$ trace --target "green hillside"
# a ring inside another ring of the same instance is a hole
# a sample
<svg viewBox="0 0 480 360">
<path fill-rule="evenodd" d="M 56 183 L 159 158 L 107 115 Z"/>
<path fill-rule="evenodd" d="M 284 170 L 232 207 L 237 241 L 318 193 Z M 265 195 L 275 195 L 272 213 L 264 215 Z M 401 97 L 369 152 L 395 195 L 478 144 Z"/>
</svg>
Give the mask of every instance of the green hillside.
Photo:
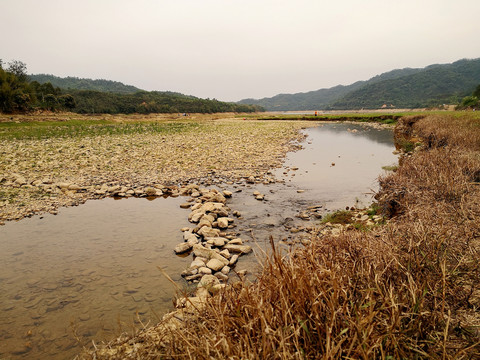
<svg viewBox="0 0 480 360">
<path fill-rule="evenodd" d="M 328 109 L 353 109 L 364 108 L 371 109 L 378 108 L 385 104 L 392 104 L 397 108 L 412 108 L 434 106 L 445 103 L 457 103 L 465 96 L 470 94 L 480 82 L 480 59 L 474 60 L 461 60 L 451 64 L 443 65 L 431 65 L 416 73 L 395 79 L 389 79 L 374 83 L 367 84 L 363 87 L 347 94 L 330 105 Z"/>
<path fill-rule="evenodd" d="M 204 113 L 227 112 L 247 112 L 264 111 L 259 106 L 253 105 L 223 102 L 213 99 L 204 99 L 173 92 L 144 91 L 115 81 L 82 79 L 70 77 L 66 78 L 61 78 L 51 75 L 36 75 L 28 76 L 26 64 L 17 60 L 12 61 L 5 65 L 0 58 L 0 113 L 26 113 L 39 110 L 48 111 L 68 111 L 80 113 L 94 113 L 125 114 L 138 113 L 142 114 L 157 113 Z"/>
<path fill-rule="evenodd" d="M 141 90 L 133 86 L 124 84 L 120 82 L 101 79 L 94 80 L 85 78 L 69 77 L 63 78 L 47 74 L 36 74 L 32 75 L 28 75 L 31 81 L 35 81 L 41 84 L 50 82 L 54 87 L 58 87 L 63 89 L 86 90 L 92 90 L 105 92 L 124 93 L 122 94 L 134 93 Z"/>
<path fill-rule="evenodd" d="M 372 109 L 379 108 L 385 104 L 392 105 L 397 108 L 408 108 L 425 107 L 447 103 L 457 103 L 465 96 L 471 93 L 480 82 L 480 59 L 468 60 L 463 59 L 451 64 L 439 65 L 433 65 L 419 69 L 406 68 L 393 70 L 374 77 L 366 81 L 360 81 L 347 86 L 340 85 L 327 89 L 322 89 L 305 93 L 283 94 L 268 98 L 258 99 L 246 99 L 239 102 L 243 104 L 253 104 L 261 106 L 270 111 L 278 111 L 348 109 Z"/>
</svg>

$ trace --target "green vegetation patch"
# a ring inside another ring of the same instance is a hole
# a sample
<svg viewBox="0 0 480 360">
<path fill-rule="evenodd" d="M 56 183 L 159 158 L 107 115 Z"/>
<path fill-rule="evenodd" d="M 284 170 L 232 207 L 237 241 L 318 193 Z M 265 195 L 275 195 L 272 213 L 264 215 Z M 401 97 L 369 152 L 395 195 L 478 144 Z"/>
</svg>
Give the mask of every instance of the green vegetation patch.
<svg viewBox="0 0 480 360">
<path fill-rule="evenodd" d="M 0 122 L 0 139 L 5 140 L 44 139 L 53 138 L 67 138 L 91 136 L 123 135 L 134 134 L 145 134 L 163 133 L 168 134 L 186 132 L 192 131 L 199 128 L 200 124 L 188 121 L 182 122 L 178 121 L 172 122 L 119 122 L 108 120 L 74 120 L 60 121 L 26 122 L 16 123 L 18 122 Z"/>
</svg>

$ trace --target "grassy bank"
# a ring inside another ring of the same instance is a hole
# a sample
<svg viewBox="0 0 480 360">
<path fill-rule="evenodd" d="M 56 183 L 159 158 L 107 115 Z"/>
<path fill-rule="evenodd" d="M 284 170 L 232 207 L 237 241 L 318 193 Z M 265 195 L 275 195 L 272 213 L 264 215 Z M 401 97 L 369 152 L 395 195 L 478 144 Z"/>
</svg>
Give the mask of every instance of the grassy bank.
<svg viewBox="0 0 480 360">
<path fill-rule="evenodd" d="M 391 218 L 384 227 L 375 231 L 344 231 L 338 236 L 313 235 L 311 244 L 285 256 L 276 251 L 264 263 L 263 270 L 254 284 L 239 282 L 206 301 L 178 321 L 177 326 L 165 328 L 162 324 L 131 337 L 126 336 L 109 345 L 82 356 L 86 358 L 118 358 L 275 359 L 319 358 L 332 359 L 413 359 L 418 358 L 469 359 L 480 358 L 480 210 L 478 203 L 480 196 L 480 117 L 464 113 L 407 118 L 401 119 L 396 132 L 397 139 L 422 146 L 403 158 L 397 171 L 381 179 L 382 189 L 377 196 L 378 206 L 384 215 Z"/>
</svg>

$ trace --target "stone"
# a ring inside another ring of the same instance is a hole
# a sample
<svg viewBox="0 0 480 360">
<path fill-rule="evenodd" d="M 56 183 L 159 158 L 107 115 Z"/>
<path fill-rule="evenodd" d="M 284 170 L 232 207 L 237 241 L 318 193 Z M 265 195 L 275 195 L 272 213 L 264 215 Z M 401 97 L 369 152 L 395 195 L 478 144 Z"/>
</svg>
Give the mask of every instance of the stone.
<svg viewBox="0 0 480 360">
<path fill-rule="evenodd" d="M 225 258 L 228 259 L 230 259 L 232 256 L 228 250 L 226 249 L 224 250 L 222 250 L 219 254 Z"/>
<path fill-rule="evenodd" d="M 221 217 L 217 219 L 217 223 L 219 228 L 222 229 L 226 229 L 228 227 L 229 223 L 229 219 L 226 217 Z"/>
<path fill-rule="evenodd" d="M 254 191 L 253 194 L 255 196 L 261 195 L 262 194 L 258 191 Z"/>
<path fill-rule="evenodd" d="M 58 188 L 67 190 L 68 189 L 70 185 L 72 185 L 71 183 L 65 182 L 61 182 L 56 184 Z"/>
<path fill-rule="evenodd" d="M 213 275 L 215 276 L 221 281 L 226 281 L 224 282 L 228 281 L 228 276 L 220 272 L 218 272 Z"/>
<path fill-rule="evenodd" d="M 210 291 L 212 294 L 213 295 L 218 293 L 225 289 L 227 285 L 225 284 L 217 284 L 212 286 Z"/>
<path fill-rule="evenodd" d="M 221 273 L 226 274 L 224 275 L 228 275 L 229 271 L 230 273 L 231 268 L 229 266 L 225 266 L 221 269 Z"/>
<path fill-rule="evenodd" d="M 185 279 L 187 281 L 193 281 L 199 279 L 203 277 L 203 274 L 198 274 L 200 273 L 189 276 L 186 276 Z"/>
<path fill-rule="evenodd" d="M 180 208 L 185 209 L 187 209 L 191 207 L 191 204 L 189 203 L 182 203 L 181 205 L 180 203 Z"/>
<path fill-rule="evenodd" d="M 222 247 L 226 244 L 227 240 L 226 238 L 220 237 L 208 237 L 204 239 L 208 242 L 206 243 L 208 243 L 213 245 L 217 247 Z"/>
<path fill-rule="evenodd" d="M 228 198 L 232 197 L 233 193 L 230 191 L 225 190 L 224 192 L 223 190 L 223 195 L 227 198 Z"/>
<path fill-rule="evenodd" d="M 193 244 L 189 244 L 188 242 L 184 242 L 177 245 L 176 246 L 174 250 L 174 251 L 176 254 L 180 254 L 189 251 L 193 246 Z"/>
<path fill-rule="evenodd" d="M 219 237 L 220 233 L 220 230 L 218 229 L 214 229 L 210 227 L 205 226 L 198 230 L 197 234 L 198 234 L 204 238 L 213 237 Z"/>
<path fill-rule="evenodd" d="M 236 254 L 231 257 L 228 265 L 231 266 L 235 264 L 238 260 L 239 259 L 239 255 L 237 254 Z"/>
<path fill-rule="evenodd" d="M 223 247 L 231 252 L 236 253 L 247 254 L 251 252 L 252 250 L 252 248 L 250 246 L 246 245 L 228 244 Z"/>
<path fill-rule="evenodd" d="M 207 290 L 211 289 L 214 285 L 220 284 L 220 283 L 219 279 L 215 276 L 211 275 L 204 275 L 201 279 L 197 287 L 200 288 L 206 288 Z"/>
<path fill-rule="evenodd" d="M 206 266 L 206 263 L 202 260 L 203 259 L 197 258 L 191 262 L 189 269 L 198 269 L 198 268 Z"/>
<path fill-rule="evenodd" d="M 227 243 L 229 244 L 240 245 L 244 244 L 243 243 L 242 239 L 238 238 L 235 238 L 231 240 Z"/>
<path fill-rule="evenodd" d="M 210 268 L 206 267 L 202 267 L 198 268 L 198 273 L 203 275 L 212 274 L 212 270 Z"/>
<path fill-rule="evenodd" d="M 198 223 L 205 213 L 202 209 L 198 209 L 191 212 L 188 217 L 188 220 L 193 223 Z"/>
<path fill-rule="evenodd" d="M 201 257 L 206 259 L 210 259 L 214 258 L 219 260 L 223 262 L 224 265 L 228 265 L 230 261 L 219 254 L 215 251 L 214 250 L 205 248 L 203 245 L 199 244 L 195 244 L 194 246 L 193 244 L 193 251 L 196 257 Z"/>
<path fill-rule="evenodd" d="M 254 184 L 255 182 L 255 178 L 252 176 L 251 176 L 247 178 L 246 182 L 249 184 Z"/>
<path fill-rule="evenodd" d="M 306 191 L 304 190 L 297 190 L 297 193 L 303 193 Z"/>
<path fill-rule="evenodd" d="M 255 198 L 256 200 L 260 200 L 260 201 L 264 200 L 264 195 L 260 194 L 261 195 L 257 195 Z"/>
<path fill-rule="evenodd" d="M 214 258 L 214 259 L 209 260 L 206 265 L 207 267 L 216 272 L 222 269 L 224 266 L 223 262 L 222 262 L 219 260 Z"/>
</svg>

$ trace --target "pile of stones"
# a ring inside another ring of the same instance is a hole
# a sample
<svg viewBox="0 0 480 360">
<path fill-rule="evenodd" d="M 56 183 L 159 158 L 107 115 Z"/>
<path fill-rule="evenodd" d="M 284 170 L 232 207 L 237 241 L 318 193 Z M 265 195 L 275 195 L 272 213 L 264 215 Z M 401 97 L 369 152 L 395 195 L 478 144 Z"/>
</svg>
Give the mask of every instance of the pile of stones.
<svg viewBox="0 0 480 360">
<path fill-rule="evenodd" d="M 201 189 L 197 184 L 191 184 L 181 189 L 181 194 L 191 196 L 190 200 L 180 206 L 191 211 L 187 219 L 195 226 L 182 228 L 184 241 L 178 244 L 174 250 L 176 254 L 192 253 L 194 258 L 189 267 L 181 273 L 188 282 L 198 282 L 206 275 L 212 275 L 223 282 L 228 281 L 228 274 L 235 265 L 241 255 L 250 253 L 252 250 L 251 246 L 244 244 L 243 240 L 237 237 L 235 231 L 231 230 L 235 228 L 234 218 L 228 216 L 232 210 L 226 206 L 226 198 L 233 196 L 230 191 L 219 192 L 215 189 Z M 245 271 L 240 271 L 237 275 L 245 275 Z M 239 217 L 239 212 L 234 212 L 234 216 Z"/>
</svg>

